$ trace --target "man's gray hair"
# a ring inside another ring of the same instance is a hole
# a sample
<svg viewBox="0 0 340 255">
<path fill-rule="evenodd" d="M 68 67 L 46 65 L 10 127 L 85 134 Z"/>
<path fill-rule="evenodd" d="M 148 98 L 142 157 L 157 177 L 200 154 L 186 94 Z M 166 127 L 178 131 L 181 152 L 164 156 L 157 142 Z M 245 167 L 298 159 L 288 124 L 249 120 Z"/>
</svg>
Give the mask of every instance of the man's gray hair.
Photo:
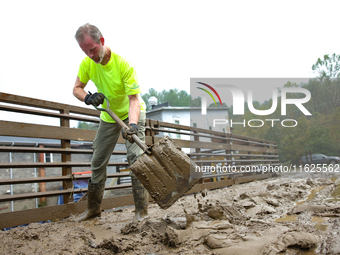
<svg viewBox="0 0 340 255">
<path fill-rule="evenodd" d="M 94 42 L 98 43 L 100 42 L 100 38 L 103 37 L 102 34 L 99 29 L 95 26 L 88 23 L 85 24 L 79 27 L 75 35 L 75 38 L 79 44 L 81 42 L 85 39 L 85 35 L 89 35 L 93 40 Z"/>
</svg>

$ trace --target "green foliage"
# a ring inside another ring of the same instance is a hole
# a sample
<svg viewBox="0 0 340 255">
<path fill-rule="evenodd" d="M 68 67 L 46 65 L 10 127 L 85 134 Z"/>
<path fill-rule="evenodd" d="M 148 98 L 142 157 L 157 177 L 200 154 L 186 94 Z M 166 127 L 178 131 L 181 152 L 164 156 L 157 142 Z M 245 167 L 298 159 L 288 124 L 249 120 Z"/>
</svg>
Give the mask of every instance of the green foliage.
<svg viewBox="0 0 340 255">
<path fill-rule="evenodd" d="M 194 99 L 191 98 L 190 106 L 193 107 L 201 107 L 201 97 L 198 97 Z"/>
<path fill-rule="evenodd" d="M 217 105 L 214 103 L 212 103 L 208 106 L 211 107 L 221 107 L 220 103 L 217 104 Z M 227 107 L 227 104 L 223 102 L 222 105 L 223 107 Z M 200 105 L 202 104 L 198 105 L 198 106 L 202 106 Z"/>
<path fill-rule="evenodd" d="M 38 204 L 39 209 L 40 207 L 44 207 L 47 206 L 47 201 L 46 200 L 44 201 L 43 202 Z"/>
<path fill-rule="evenodd" d="M 318 74 L 318 78 L 322 79 L 326 78 L 340 78 L 340 54 L 338 55 L 335 54 L 335 53 L 331 56 L 328 55 L 330 54 L 324 55 L 323 60 L 319 57 L 318 59 L 314 65 L 312 66 L 312 70 Z"/>
<path fill-rule="evenodd" d="M 154 96 L 158 99 L 158 104 L 163 104 L 161 103 L 169 102 L 170 106 L 185 107 L 190 107 L 191 97 L 187 92 L 183 90 L 179 91 L 178 89 L 171 89 L 168 91 L 164 90 L 158 93 L 155 89 L 151 88 L 148 93 L 143 94 L 142 97 L 145 102 L 147 106 L 147 110 L 149 110 L 152 108 L 148 105 L 148 101 L 150 97 Z"/>
<path fill-rule="evenodd" d="M 90 123 L 81 121 L 79 122 L 78 123 L 77 128 L 82 129 L 93 130 L 97 130 L 98 124 Z"/>
<path fill-rule="evenodd" d="M 281 97 L 278 98 L 278 103 L 276 111 L 272 115 L 262 116 L 254 115 L 247 109 L 243 116 L 232 115 L 232 111 L 229 112 L 229 118 L 236 122 L 242 122 L 244 118 L 247 122 L 251 119 L 261 119 L 265 123 L 263 127 L 259 128 L 244 127 L 236 124 L 233 128 L 233 133 L 265 139 L 277 142 L 281 162 L 290 162 L 294 164 L 298 164 L 301 157 L 310 151 L 313 153 L 321 153 L 330 156 L 340 156 L 340 131 L 339 127 L 340 121 L 340 79 L 310 79 L 306 84 L 296 84 L 288 82 L 284 87 L 301 87 L 307 89 L 311 94 L 311 100 L 303 105 L 313 116 L 306 116 L 294 105 L 287 105 L 287 116 L 281 116 Z M 266 121 L 266 119 L 278 119 L 281 121 L 284 119 L 296 119 L 298 124 L 295 128 L 282 127 L 279 121 L 275 122 L 274 127 L 271 127 L 271 122 Z M 253 104 L 256 109 L 263 110 L 271 108 L 272 99 L 261 104 L 254 102 Z M 300 98 L 302 93 L 289 93 L 288 98 Z"/>
</svg>

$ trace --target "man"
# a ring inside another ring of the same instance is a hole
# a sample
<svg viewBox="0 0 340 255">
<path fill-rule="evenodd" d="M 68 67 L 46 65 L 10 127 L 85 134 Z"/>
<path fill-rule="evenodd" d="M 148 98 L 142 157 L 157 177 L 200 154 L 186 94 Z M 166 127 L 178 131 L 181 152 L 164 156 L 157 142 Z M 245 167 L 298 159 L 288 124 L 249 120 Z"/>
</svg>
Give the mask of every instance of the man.
<svg viewBox="0 0 340 255">
<path fill-rule="evenodd" d="M 107 177 L 106 168 L 121 132 L 126 140 L 127 158 L 130 165 L 134 163 L 140 156 L 142 152 L 138 145 L 131 140 L 131 135 L 136 134 L 143 141 L 145 141 L 145 104 L 140 95 L 141 91 L 134 68 L 129 65 L 127 61 L 120 56 L 111 51 L 109 47 L 105 45 L 105 41 L 103 36 L 97 27 L 87 23 L 79 28 L 76 33 L 75 37 L 80 47 L 87 56 L 81 62 L 73 91 L 74 96 L 88 105 L 98 106 L 102 103 L 104 108 L 106 108 L 106 103 L 104 103 L 104 95 L 110 102 L 110 107 L 113 112 L 128 125 L 128 129 L 121 130 L 121 127 L 105 112 L 101 112 L 100 119 L 100 124 L 93 143 L 94 152 L 91 164 L 92 174 L 88 188 L 88 203 L 86 211 L 79 215 L 76 220 L 80 221 L 90 219 L 101 215 L 101 211 L 100 207 L 103 196 L 105 185 L 105 181 Z M 135 205 L 135 215 L 134 220 L 141 220 L 148 216 L 148 193 L 132 172 L 131 174 L 132 186 Z M 93 81 L 99 91 L 93 94 L 85 92 L 84 88 L 89 80 Z"/>
</svg>

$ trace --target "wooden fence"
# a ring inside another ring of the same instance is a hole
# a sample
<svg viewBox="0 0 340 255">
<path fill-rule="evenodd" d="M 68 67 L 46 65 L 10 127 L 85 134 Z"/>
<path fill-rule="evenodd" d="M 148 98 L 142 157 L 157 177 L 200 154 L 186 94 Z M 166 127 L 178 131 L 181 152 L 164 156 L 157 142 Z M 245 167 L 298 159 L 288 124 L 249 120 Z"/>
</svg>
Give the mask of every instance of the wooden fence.
<svg viewBox="0 0 340 255">
<path fill-rule="evenodd" d="M 63 190 L 26 193 L 0 196 L 0 202 L 63 195 L 64 204 L 11 212 L 1 213 L 0 229 L 29 223 L 66 217 L 82 212 L 86 206 L 86 202 L 80 202 L 74 203 L 71 194 L 87 192 L 87 188 L 79 189 L 73 189 L 73 181 L 75 177 L 72 170 L 75 167 L 89 167 L 91 162 L 72 162 L 72 154 L 92 154 L 92 149 L 79 149 L 71 147 L 71 141 L 93 141 L 96 131 L 90 130 L 70 128 L 70 120 L 74 120 L 95 123 L 99 123 L 99 114 L 97 110 L 20 96 L 0 92 L 0 110 L 10 112 L 56 118 L 60 120 L 60 126 L 53 126 L 0 120 L 0 136 L 52 139 L 60 140 L 59 148 L 22 147 L 12 146 L 0 146 L 0 152 L 21 153 L 61 153 L 61 161 L 48 163 L 42 162 L 0 162 L 0 171 L 17 168 L 21 169 L 30 168 L 62 168 L 62 176 L 4 179 L 0 179 L 0 185 L 9 185 L 33 183 L 62 182 Z M 236 171 L 230 171 L 205 174 L 202 180 L 190 190 L 188 194 L 198 192 L 204 189 L 215 189 L 239 183 L 276 176 L 271 172 L 262 172 L 240 171 L 250 166 L 264 166 L 268 165 L 279 166 L 278 152 L 275 142 L 227 133 L 224 133 L 154 120 L 146 119 L 146 144 L 150 145 L 157 142 L 161 137 L 157 136 L 160 132 L 180 134 L 183 138 L 191 136 L 191 140 L 173 139 L 181 148 L 192 148 L 188 155 L 200 166 L 216 166 L 222 167 L 233 166 Z M 118 197 L 104 198 L 102 205 L 103 210 L 134 204 L 132 194 Z M 131 187 L 130 183 L 106 186 L 104 190 L 123 189 Z M 113 174 L 108 174 L 108 178 L 120 178 L 129 176 L 128 172 L 117 172 Z M 127 162 L 109 162 L 109 166 L 124 167 L 128 166 Z M 127 151 L 114 151 L 112 155 L 125 155 Z M 88 179 L 90 176 L 78 176 L 77 179 Z M 120 136 L 118 143 L 125 143 L 124 139 Z"/>
</svg>

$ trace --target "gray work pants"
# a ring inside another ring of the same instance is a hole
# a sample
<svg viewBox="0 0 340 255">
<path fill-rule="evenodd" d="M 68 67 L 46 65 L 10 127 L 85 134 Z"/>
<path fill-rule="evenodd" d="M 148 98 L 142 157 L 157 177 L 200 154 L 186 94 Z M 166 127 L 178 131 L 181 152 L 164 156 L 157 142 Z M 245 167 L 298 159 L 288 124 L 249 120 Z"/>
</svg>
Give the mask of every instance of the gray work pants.
<svg viewBox="0 0 340 255">
<path fill-rule="evenodd" d="M 118 140 L 120 134 L 121 128 L 117 123 L 108 123 L 100 120 L 100 124 L 93 143 L 93 148 L 94 150 L 91 165 L 92 174 L 91 181 L 93 183 L 105 182 L 107 177 L 107 173 L 106 169 L 111 156 L 114 149 Z M 127 158 L 130 165 L 137 161 L 143 152 L 141 148 L 135 143 L 131 144 L 130 142 L 126 140 L 125 144 L 127 151 Z M 146 113 L 141 111 L 139 120 L 137 124 L 138 126 L 138 136 L 141 140 L 141 141 L 145 142 L 145 127 Z M 128 118 L 123 121 L 128 125 Z"/>
</svg>

